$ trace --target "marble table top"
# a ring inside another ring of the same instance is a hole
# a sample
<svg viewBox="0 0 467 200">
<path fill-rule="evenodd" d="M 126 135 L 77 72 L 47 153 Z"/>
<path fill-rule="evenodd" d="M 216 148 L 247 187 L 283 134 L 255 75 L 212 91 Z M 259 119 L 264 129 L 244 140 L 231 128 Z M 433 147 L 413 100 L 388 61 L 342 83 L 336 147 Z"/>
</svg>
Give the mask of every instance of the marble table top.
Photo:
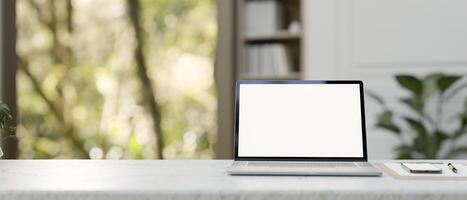
<svg viewBox="0 0 467 200">
<path fill-rule="evenodd" d="M 225 170 L 233 162 L 229 160 L 208 160 L 204 161 L 168 160 L 159 161 L 155 160 L 21 160 L 0 160 L 0 200 L 19 199 L 58 199 L 62 200 L 83 199 L 107 199 L 111 200 L 128 199 L 289 199 L 344 199 L 348 200 L 357 199 L 421 199 L 425 200 L 436 199 L 467 199 L 467 181 L 458 181 L 396 180 L 384 174 L 382 177 L 338 177 L 294 176 L 229 176 Z"/>
</svg>

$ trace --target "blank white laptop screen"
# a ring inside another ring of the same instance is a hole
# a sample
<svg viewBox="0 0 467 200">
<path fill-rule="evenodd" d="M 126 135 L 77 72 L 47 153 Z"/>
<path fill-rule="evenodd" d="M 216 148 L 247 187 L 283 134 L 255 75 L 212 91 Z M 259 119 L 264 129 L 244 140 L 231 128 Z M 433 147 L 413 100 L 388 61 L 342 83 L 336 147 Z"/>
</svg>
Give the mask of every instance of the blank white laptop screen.
<svg viewBox="0 0 467 200">
<path fill-rule="evenodd" d="M 361 114 L 360 93 L 359 84 L 240 84 L 239 89 L 238 120 L 238 157 L 364 157 Z"/>
</svg>

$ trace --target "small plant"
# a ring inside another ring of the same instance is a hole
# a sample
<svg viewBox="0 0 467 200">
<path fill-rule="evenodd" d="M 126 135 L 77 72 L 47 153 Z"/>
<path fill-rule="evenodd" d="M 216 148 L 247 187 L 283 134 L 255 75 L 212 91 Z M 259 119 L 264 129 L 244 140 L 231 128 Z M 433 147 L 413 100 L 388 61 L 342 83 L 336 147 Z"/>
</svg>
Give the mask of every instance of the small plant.
<svg viewBox="0 0 467 200">
<path fill-rule="evenodd" d="M 14 136 L 15 132 L 15 127 L 11 127 L 7 125 L 7 122 L 12 119 L 12 114 L 11 116 L 10 110 L 6 104 L 0 103 L 0 141 L 2 142 L 9 137 Z M 3 155 L 3 152 L 0 146 L 0 157 L 4 156 Z"/>
<path fill-rule="evenodd" d="M 400 138 L 401 143 L 396 149 L 399 159 L 425 159 L 448 158 L 454 158 L 467 152 L 467 146 L 458 146 L 457 141 L 467 133 L 467 101 L 466 101 L 462 112 L 458 114 L 443 113 L 444 109 L 451 101 L 467 84 L 455 84 L 463 77 L 459 76 L 436 73 L 420 78 L 408 75 L 397 75 L 395 77 L 399 85 L 410 93 L 410 96 L 401 98 L 400 102 L 409 108 L 413 112 L 404 114 L 396 113 L 389 108 L 384 100 L 374 93 L 368 92 L 368 94 L 382 106 L 383 110 L 377 117 L 377 127 L 384 129 Z M 447 127 L 443 122 L 456 120 L 460 123 L 455 127 Z M 427 104 L 435 104 L 435 110 L 429 110 Z M 411 131 L 403 131 L 403 127 L 408 127 Z"/>
</svg>

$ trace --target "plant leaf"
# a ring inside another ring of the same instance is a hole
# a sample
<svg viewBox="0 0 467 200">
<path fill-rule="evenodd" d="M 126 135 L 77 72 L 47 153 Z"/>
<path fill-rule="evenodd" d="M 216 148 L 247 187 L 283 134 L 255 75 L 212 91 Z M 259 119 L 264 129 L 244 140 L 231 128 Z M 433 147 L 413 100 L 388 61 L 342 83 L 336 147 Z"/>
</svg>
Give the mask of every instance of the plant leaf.
<svg viewBox="0 0 467 200">
<path fill-rule="evenodd" d="M 455 148 L 446 154 L 446 158 L 448 159 L 455 158 L 455 157 L 460 155 L 465 154 L 467 153 L 467 147 L 458 147 L 456 148 Z"/>
<path fill-rule="evenodd" d="M 396 79 L 401 86 L 407 89 L 412 92 L 415 96 L 420 97 L 422 92 L 423 86 L 422 88 L 422 83 L 420 80 L 413 76 L 407 75 L 396 75 Z"/>
<path fill-rule="evenodd" d="M 442 94 L 444 92 L 456 82 L 462 78 L 461 76 L 455 75 L 447 75 L 439 78 L 437 84 L 439 89 Z"/>
<path fill-rule="evenodd" d="M 423 78 L 422 83 L 423 86 L 422 99 L 425 99 L 424 100 L 429 98 L 437 91 L 438 91 L 438 79 L 444 75 L 441 73 L 432 73 L 434 74 L 430 74 Z"/>
<path fill-rule="evenodd" d="M 385 129 L 397 134 L 400 134 L 400 129 L 393 121 L 393 112 L 388 110 L 386 110 L 380 114 L 377 118 L 377 123 L 376 125 L 377 127 Z"/>
<path fill-rule="evenodd" d="M 412 156 L 412 152 L 414 151 L 413 147 L 406 145 L 401 145 L 395 148 L 395 150 L 399 152 L 398 159 L 410 159 L 414 158 Z"/>
<path fill-rule="evenodd" d="M 422 115 L 423 113 L 423 109 L 424 105 L 422 101 L 418 98 L 402 98 L 399 100 L 408 106 L 416 112 Z"/>
<path fill-rule="evenodd" d="M 439 130 L 435 132 L 431 138 L 430 136 L 430 142 L 432 145 L 431 144 L 429 148 L 430 150 L 430 155 L 432 155 L 435 159 L 438 154 L 438 153 L 442 146 L 445 140 L 449 139 L 449 135 Z"/>
<path fill-rule="evenodd" d="M 436 131 L 434 135 L 436 140 L 435 140 L 437 145 L 438 145 L 439 148 L 440 146 L 445 140 L 449 138 L 449 135 L 443 132 L 438 130 L 439 131 Z"/>
<path fill-rule="evenodd" d="M 0 128 L 4 128 L 5 127 L 5 123 L 9 120 L 13 118 L 12 117 L 10 113 L 10 109 L 9 108 L 6 104 L 0 103 Z"/>
<path fill-rule="evenodd" d="M 423 155 L 423 157 L 417 156 L 417 158 L 425 158 L 425 159 L 429 158 L 429 154 L 427 146 L 427 142 L 426 140 L 419 137 L 418 137 L 414 139 L 414 148 L 415 152 L 418 152 L 418 155 Z"/>
<path fill-rule="evenodd" d="M 452 135 L 452 139 L 457 139 L 466 133 L 467 131 L 465 130 L 467 126 L 467 115 L 466 115 L 467 113 L 464 114 L 460 116 L 461 123 L 458 129 L 455 131 L 453 137 Z"/>
<path fill-rule="evenodd" d="M 427 133 L 426 129 L 423 124 L 419 121 L 409 117 L 406 117 L 404 118 L 412 129 L 416 132 L 418 137 L 422 137 L 425 138 L 427 137 Z"/>
<path fill-rule="evenodd" d="M 385 103 L 383 99 L 379 96 L 373 92 L 371 91 L 366 91 L 366 94 L 377 102 L 382 106 L 385 106 Z"/>
<path fill-rule="evenodd" d="M 467 87 L 467 83 L 465 83 L 461 84 L 462 85 L 456 87 L 449 91 L 447 91 L 446 95 L 446 99 L 448 100 L 453 98 L 454 96 Z"/>
<path fill-rule="evenodd" d="M 467 129 L 466 131 L 467 125 L 467 100 L 466 98 L 464 105 L 464 109 L 462 113 L 458 116 L 460 121 L 460 125 L 458 129 L 454 131 L 454 133 L 451 139 L 455 140 L 467 133 Z"/>
<path fill-rule="evenodd" d="M 407 117 L 404 118 L 411 128 L 412 129 L 416 132 L 416 137 L 414 141 L 414 145 L 415 149 L 421 153 L 422 153 L 428 158 L 430 157 L 430 153 L 429 146 L 431 146 L 428 140 L 428 136 L 427 131 L 423 124 L 420 122 L 414 119 Z"/>
</svg>

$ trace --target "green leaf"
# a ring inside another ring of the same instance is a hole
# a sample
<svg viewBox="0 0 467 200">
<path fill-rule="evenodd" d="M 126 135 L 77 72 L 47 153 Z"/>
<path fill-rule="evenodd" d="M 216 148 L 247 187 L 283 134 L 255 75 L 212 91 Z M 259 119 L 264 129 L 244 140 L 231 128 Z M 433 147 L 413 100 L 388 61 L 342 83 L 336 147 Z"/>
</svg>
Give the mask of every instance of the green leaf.
<svg viewBox="0 0 467 200">
<path fill-rule="evenodd" d="M 439 78 L 443 76 L 443 74 L 439 73 L 428 74 L 424 79 L 423 77 L 422 84 L 423 86 L 422 99 L 425 100 L 431 97 L 437 90 L 438 92 L 438 82 Z"/>
<path fill-rule="evenodd" d="M 422 101 L 418 98 L 401 98 L 400 101 L 402 102 L 418 113 L 421 114 L 423 114 L 423 109 L 424 105 L 423 101 Z"/>
<path fill-rule="evenodd" d="M 382 106 L 385 106 L 385 103 L 383 99 L 382 98 L 371 91 L 366 91 L 366 94 L 377 102 Z"/>
<path fill-rule="evenodd" d="M 427 131 L 425 127 L 420 121 L 413 119 L 409 117 L 406 117 L 404 118 L 412 129 L 416 132 L 417 136 L 417 138 L 419 138 L 426 141 L 427 137 L 428 136 Z"/>
<path fill-rule="evenodd" d="M 395 150 L 399 152 L 398 159 L 410 159 L 414 158 L 412 156 L 412 152 L 414 151 L 413 147 L 406 145 L 401 145 L 395 148 Z"/>
<path fill-rule="evenodd" d="M 462 78 L 461 76 L 453 75 L 445 75 L 447 76 L 440 77 L 437 83 L 438 87 L 442 93 L 448 89 L 450 87 L 456 82 Z"/>
<path fill-rule="evenodd" d="M 464 103 L 464 109 L 462 113 L 458 116 L 460 121 L 460 124 L 458 129 L 454 131 L 454 134 L 453 134 L 451 139 L 455 140 L 467 133 L 467 129 L 466 131 L 467 125 L 467 98 Z"/>
<path fill-rule="evenodd" d="M 422 83 L 420 80 L 413 76 L 407 75 L 396 75 L 396 79 L 401 86 L 406 89 L 407 89 L 412 92 L 415 96 L 420 97 L 422 93 L 422 89 L 423 89 Z"/>
<path fill-rule="evenodd" d="M 5 127 L 5 123 L 9 120 L 13 118 L 12 117 L 10 113 L 10 109 L 9 108 L 6 104 L 0 103 L 0 128 L 4 128 Z"/>
<path fill-rule="evenodd" d="M 2 140 L 8 137 L 9 137 L 13 136 L 12 137 L 16 136 L 16 128 L 14 127 L 9 127 L 5 128 L 1 128 L 0 131 L 0 140 Z"/>
<path fill-rule="evenodd" d="M 464 113 L 464 114 L 460 116 L 461 123 L 458 129 L 455 131 L 453 137 L 452 135 L 452 139 L 457 139 L 466 133 L 467 133 L 466 129 L 467 125 L 467 115 L 466 115 L 467 113 Z"/>
<path fill-rule="evenodd" d="M 467 147 L 459 147 L 455 148 L 450 151 L 446 154 L 446 158 L 449 159 L 451 159 L 463 154 L 467 154 Z"/>
<path fill-rule="evenodd" d="M 426 139 L 427 138 L 416 137 L 414 140 L 414 144 L 413 144 L 415 151 L 425 156 L 423 157 L 425 158 L 429 158 L 429 153 L 430 155 L 428 148 L 429 145 Z"/>
<path fill-rule="evenodd" d="M 7 105 L 3 103 L 0 103 L 0 113 L 5 112 L 9 112 L 9 109 Z"/>
<path fill-rule="evenodd" d="M 451 99 L 457 94 L 461 91 L 465 89 L 466 87 L 467 89 L 467 83 L 465 83 L 461 84 L 462 85 L 456 87 L 451 90 L 447 91 L 446 95 L 446 99 L 448 100 Z"/>
<path fill-rule="evenodd" d="M 449 139 L 449 135 L 439 130 L 435 132 L 431 138 L 430 136 L 430 143 L 431 145 L 429 147 L 430 154 L 432 157 L 433 158 L 437 158 L 438 152 L 439 152 L 441 148 L 443 143 L 448 139 Z"/>
<path fill-rule="evenodd" d="M 439 130 L 434 133 L 435 143 L 439 148 L 441 145 L 445 140 L 449 138 L 449 135 Z"/>
<path fill-rule="evenodd" d="M 386 110 L 380 114 L 377 118 L 377 122 L 376 126 L 390 131 L 397 134 L 400 134 L 400 129 L 393 121 L 393 112 L 388 110 Z"/>
<path fill-rule="evenodd" d="M 408 117 L 405 118 L 411 129 L 413 129 L 416 133 L 416 137 L 414 141 L 414 145 L 416 150 L 424 155 L 426 159 L 433 159 L 437 157 L 437 152 L 438 152 L 442 142 L 448 137 L 444 132 L 438 131 L 432 135 L 432 137 L 428 134 L 427 130 L 422 122 Z"/>
</svg>

